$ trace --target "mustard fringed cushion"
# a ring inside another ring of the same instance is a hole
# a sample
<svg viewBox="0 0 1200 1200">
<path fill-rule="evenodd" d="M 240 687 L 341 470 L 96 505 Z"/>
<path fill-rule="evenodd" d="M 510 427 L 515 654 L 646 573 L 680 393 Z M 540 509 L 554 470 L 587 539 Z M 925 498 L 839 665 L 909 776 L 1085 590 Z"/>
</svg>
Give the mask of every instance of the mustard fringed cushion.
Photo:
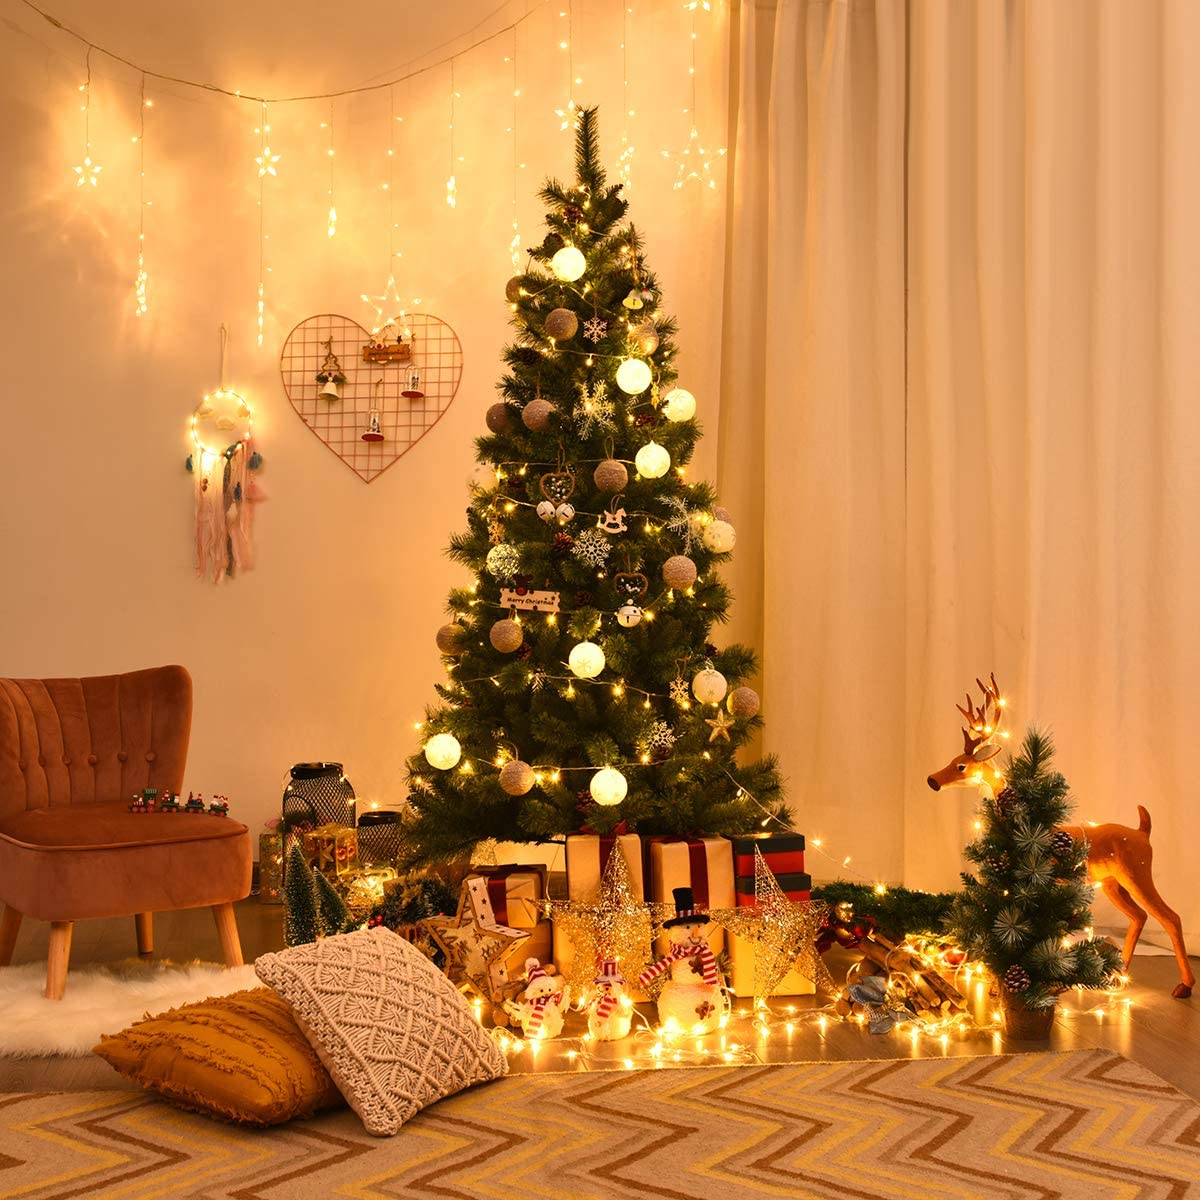
<svg viewBox="0 0 1200 1200">
<path fill-rule="evenodd" d="M 368 1133 L 379 1136 L 394 1135 L 411 1116 L 435 1101 L 506 1073 L 506 1061 L 498 1046 L 476 1020 L 461 994 L 424 954 L 388 929 L 380 927 L 332 937 L 258 958 L 255 972 L 290 1004 L 296 1018 L 351 1107 L 359 1114 Z"/>
<path fill-rule="evenodd" d="M 140 1021 L 117 1034 L 105 1036 L 93 1050 L 124 1076 L 179 1106 L 236 1122 L 266 1127 L 305 1117 L 343 1102 L 340 1093 L 295 1021 L 287 1004 L 271 989 L 262 987 L 181 1007 Z"/>
</svg>

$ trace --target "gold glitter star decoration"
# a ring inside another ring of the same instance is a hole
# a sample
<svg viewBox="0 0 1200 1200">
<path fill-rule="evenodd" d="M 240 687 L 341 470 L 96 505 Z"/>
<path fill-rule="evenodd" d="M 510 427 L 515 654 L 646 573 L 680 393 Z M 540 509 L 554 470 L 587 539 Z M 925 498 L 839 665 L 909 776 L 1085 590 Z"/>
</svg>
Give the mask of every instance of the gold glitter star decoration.
<svg viewBox="0 0 1200 1200">
<path fill-rule="evenodd" d="M 710 743 L 716 741 L 720 738 L 729 741 L 730 737 L 729 730 L 734 726 L 734 719 L 723 710 L 719 710 L 714 718 L 706 719 L 706 724 L 710 726 L 712 730 L 708 739 Z"/>
<path fill-rule="evenodd" d="M 446 957 L 445 971 L 452 983 L 469 985 L 477 993 L 493 1003 L 500 1003 L 512 989 L 505 961 L 515 946 L 529 937 L 529 932 L 496 923 L 484 876 L 470 875 L 464 879 L 456 915 L 428 918 L 422 924 Z"/>
<path fill-rule="evenodd" d="M 828 909 L 821 901 L 799 903 L 788 900 L 757 846 L 755 852 L 755 906 L 710 909 L 710 917 L 729 932 L 752 943 L 755 957 L 754 996 L 756 1005 L 772 995 L 791 968 L 814 982 L 818 989 L 834 994 L 838 991 L 816 947 L 816 939 Z"/>
<path fill-rule="evenodd" d="M 614 846 L 602 877 L 596 902 L 560 901 L 548 902 L 546 906 L 554 921 L 556 939 L 561 936 L 570 941 L 574 954 L 565 975 L 573 993 L 580 996 L 592 986 L 598 959 L 609 958 L 616 960 L 627 979 L 635 979 L 651 960 L 653 907 L 636 899 L 623 852 Z"/>
</svg>

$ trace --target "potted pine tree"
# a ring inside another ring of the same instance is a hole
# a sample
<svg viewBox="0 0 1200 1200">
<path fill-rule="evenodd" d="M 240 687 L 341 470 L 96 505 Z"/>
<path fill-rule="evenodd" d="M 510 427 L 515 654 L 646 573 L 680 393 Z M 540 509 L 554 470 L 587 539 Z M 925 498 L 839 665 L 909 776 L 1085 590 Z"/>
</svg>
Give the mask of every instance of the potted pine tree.
<svg viewBox="0 0 1200 1200">
<path fill-rule="evenodd" d="M 997 980 L 1006 1033 L 1016 1040 L 1048 1040 L 1059 994 L 1072 987 L 1101 988 L 1122 968 L 1119 949 L 1108 940 L 1075 937 L 1089 929 L 1092 892 L 1087 875 L 1087 842 L 1061 828 L 1072 808 L 1067 780 L 1049 767 L 1054 751 L 1052 740 L 1045 731 L 1030 729 L 1018 754 L 1007 762 L 1006 784 L 995 796 L 983 800 L 980 812 L 981 833 L 964 851 L 976 872 L 963 874 L 963 890 L 952 905 L 947 928 L 972 957 L 986 966 Z"/>
</svg>

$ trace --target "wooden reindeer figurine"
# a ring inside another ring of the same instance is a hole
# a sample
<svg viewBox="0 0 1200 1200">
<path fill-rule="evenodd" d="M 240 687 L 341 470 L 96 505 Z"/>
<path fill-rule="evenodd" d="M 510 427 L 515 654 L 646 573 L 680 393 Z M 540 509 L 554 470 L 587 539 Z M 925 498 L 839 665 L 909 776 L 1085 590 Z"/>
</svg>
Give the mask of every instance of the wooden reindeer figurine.
<svg viewBox="0 0 1200 1200">
<path fill-rule="evenodd" d="M 1184 941 L 1180 917 L 1161 899 L 1152 877 L 1151 817 L 1141 804 L 1137 829 L 1116 824 L 1063 827 L 1073 839 L 1088 841 L 1088 877 L 1130 921 L 1122 955 L 1127 969 L 1149 913 L 1158 921 L 1170 938 L 1180 969 L 1181 981 L 1171 992 L 1175 998 L 1190 998 L 1195 981 Z M 963 752 L 926 780 L 934 792 L 950 786 L 973 785 L 996 796 L 1004 786 L 1004 776 L 995 761 L 1003 746 L 995 739 L 1009 736 L 1000 727 L 1006 706 L 993 673 L 987 683 L 975 680 L 984 695 L 979 707 L 975 707 L 968 692 L 966 707 L 956 706 L 966 719 Z"/>
</svg>

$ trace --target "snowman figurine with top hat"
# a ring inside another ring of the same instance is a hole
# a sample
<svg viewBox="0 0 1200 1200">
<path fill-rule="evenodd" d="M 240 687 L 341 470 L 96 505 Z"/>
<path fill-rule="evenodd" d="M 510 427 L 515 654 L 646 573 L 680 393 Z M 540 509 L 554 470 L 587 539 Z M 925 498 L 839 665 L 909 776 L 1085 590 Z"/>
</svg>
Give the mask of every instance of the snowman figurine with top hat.
<svg viewBox="0 0 1200 1200">
<path fill-rule="evenodd" d="M 594 982 L 594 990 L 588 999 L 586 1007 L 589 1033 L 596 1041 L 613 1041 L 625 1038 L 630 1033 L 633 1005 L 625 990 L 626 981 L 615 959 L 607 958 L 601 960 Z"/>
<path fill-rule="evenodd" d="M 636 983 L 644 989 L 669 971 L 669 978 L 664 984 L 657 1003 L 660 1024 L 666 1026 L 672 1024 L 681 1031 L 698 1035 L 712 1033 L 719 1028 L 728 1006 L 723 979 L 707 939 L 708 914 L 696 909 L 692 887 L 673 888 L 675 916 L 662 923 L 670 941 L 670 951 L 642 973 Z"/>
<path fill-rule="evenodd" d="M 550 962 L 543 967 L 537 958 L 532 957 L 526 960 L 526 987 L 519 1001 L 506 1001 L 503 1008 L 521 1027 L 524 1035 L 529 1038 L 543 1039 L 557 1037 L 562 1031 L 564 1017 L 569 1001 L 569 990 L 563 979 L 553 974 L 554 966 Z"/>
</svg>

